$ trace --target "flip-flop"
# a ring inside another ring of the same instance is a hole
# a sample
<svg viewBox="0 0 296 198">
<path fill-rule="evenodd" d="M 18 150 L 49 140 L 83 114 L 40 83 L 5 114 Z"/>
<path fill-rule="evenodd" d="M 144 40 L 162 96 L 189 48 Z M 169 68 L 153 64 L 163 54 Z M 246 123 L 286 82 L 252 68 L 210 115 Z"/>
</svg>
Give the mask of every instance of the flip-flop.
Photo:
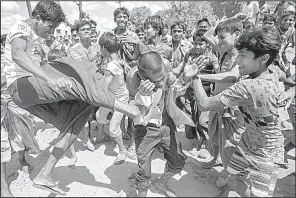
<svg viewBox="0 0 296 198">
<path fill-rule="evenodd" d="M 65 196 L 66 194 L 57 184 L 50 186 L 38 184 L 33 183 L 33 186 L 36 188 L 43 189 L 41 190 L 46 190 L 52 193 L 59 195 Z"/>
</svg>

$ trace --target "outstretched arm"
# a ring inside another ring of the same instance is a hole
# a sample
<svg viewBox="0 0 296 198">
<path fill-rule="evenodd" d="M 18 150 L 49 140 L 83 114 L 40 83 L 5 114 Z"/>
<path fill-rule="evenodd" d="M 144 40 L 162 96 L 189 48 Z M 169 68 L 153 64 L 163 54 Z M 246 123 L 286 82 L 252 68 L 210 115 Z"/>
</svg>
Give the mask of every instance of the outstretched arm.
<svg viewBox="0 0 296 198">
<path fill-rule="evenodd" d="M 199 75 L 202 80 L 218 83 L 232 83 L 236 82 L 241 75 L 240 75 L 239 71 L 239 67 L 238 65 L 234 67 L 233 68 L 231 71 L 222 73 L 210 74 L 201 74 Z"/>
</svg>

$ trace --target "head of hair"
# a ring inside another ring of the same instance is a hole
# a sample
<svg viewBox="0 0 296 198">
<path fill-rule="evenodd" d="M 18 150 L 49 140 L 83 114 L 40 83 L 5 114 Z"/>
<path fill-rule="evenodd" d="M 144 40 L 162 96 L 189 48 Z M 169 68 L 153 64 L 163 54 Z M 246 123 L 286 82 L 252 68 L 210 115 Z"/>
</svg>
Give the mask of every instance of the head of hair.
<svg viewBox="0 0 296 198">
<path fill-rule="evenodd" d="M 152 51 L 150 52 L 145 53 L 139 57 L 138 62 L 138 68 L 139 72 L 143 75 L 146 75 L 147 73 L 152 74 L 156 74 L 164 70 L 164 63 L 161 57 L 157 52 Z M 147 77 L 149 76 L 144 76 Z"/>
<path fill-rule="evenodd" d="M 255 28 L 255 24 L 252 22 L 248 20 L 247 20 L 243 22 L 243 28 L 244 30 L 247 29 L 249 30 Z"/>
<path fill-rule="evenodd" d="M 292 11 L 287 11 L 283 13 L 282 18 L 282 19 L 287 16 L 293 16 L 295 20 L 296 16 L 296 13 Z"/>
<path fill-rule="evenodd" d="M 215 34 L 217 35 L 219 31 L 226 31 L 232 34 L 233 34 L 238 31 L 238 32 L 242 32 L 243 30 L 243 25 L 240 19 L 236 18 L 228 18 L 230 19 L 226 19 L 226 20 L 219 23 L 215 30 Z"/>
<path fill-rule="evenodd" d="M 144 31 L 143 27 L 138 27 L 135 31 L 136 35 L 137 34 L 141 32 L 145 33 L 144 32 Z"/>
<path fill-rule="evenodd" d="M 65 57 L 67 56 L 65 52 L 62 50 L 57 49 L 53 49 L 49 51 L 47 57 L 48 55 L 48 61 L 53 61 L 59 58 Z"/>
<path fill-rule="evenodd" d="M 7 34 L 3 34 L 2 36 L 1 34 L 1 44 L 3 44 L 6 40 Z"/>
<path fill-rule="evenodd" d="M 262 28 L 257 28 L 252 31 L 243 33 L 238 39 L 236 43 L 236 48 L 239 50 L 245 49 L 254 53 L 254 58 L 256 59 L 266 54 L 270 56 L 268 62 L 267 60 L 266 66 L 269 66 L 274 60 L 277 57 L 281 47 L 281 37 L 277 29 L 273 27 L 266 27 Z"/>
<path fill-rule="evenodd" d="M 65 20 L 65 15 L 60 5 L 54 1 L 52 0 L 42 0 L 44 1 L 40 1 L 33 10 L 32 13 L 32 17 L 35 18 L 38 14 L 43 21 L 45 20 L 53 22 L 64 22 Z"/>
<path fill-rule="evenodd" d="M 185 24 L 184 23 L 180 21 L 175 21 L 177 22 L 174 22 L 170 29 L 172 33 L 172 29 L 176 27 L 182 27 L 180 28 L 184 31 L 182 32 L 185 32 Z"/>
<path fill-rule="evenodd" d="M 127 15 L 129 19 L 130 13 L 128 9 L 124 7 L 120 7 L 120 8 L 115 9 L 113 14 L 114 18 L 115 21 L 115 17 L 116 18 L 118 14 L 122 13 Z"/>
<path fill-rule="evenodd" d="M 199 29 L 195 31 L 193 35 L 193 41 L 196 41 L 198 39 L 202 41 L 208 42 L 207 41 L 204 36 L 204 34 L 208 31 L 204 29 Z"/>
<path fill-rule="evenodd" d="M 91 19 L 90 22 L 90 24 L 95 24 L 93 25 L 97 26 L 97 22 Z"/>
<path fill-rule="evenodd" d="M 75 31 L 79 32 L 79 29 L 84 26 L 87 25 L 91 26 L 91 25 L 90 21 L 86 20 L 79 20 L 78 22 L 77 20 L 73 27 L 73 30 L 77 30 Z M 72 33 L 72 30 L 71 31 Z"/>
<path fill-rule="evenodd" d="M 277 16 L 274 14 L 265 14 L 263 20 L 263 22 L 267 21 L 272 22 L 274 22 L 275 25 L 277 21 Z"/>
<path fill-rule="evenodd" d="M 154 16 L 150 16 L 145 20 L 144 25 L 145 30 L 148 26 L 149 25 L 150 25 L 155 29 L 159 30 L 159 34 L 160 36 L 163 32 L 164 25 L 162 17 L 161 17 L 158 15 L 152 15 Z"/>
<path fill-rule="evenodd" d="M 118 43 L 116 35 L 110 32 L 106 32 L 100 37 L 99 42 L 99 44 L 103 47 L 110 53 L 114 53 L 118 52 L 119 48 L 120 48 L 120 44 Z"/>
<path fill-rule="evenodd" d="M 204 18 L 199 19 L 197 23 L 197 25 L 198 25 L 203 22 L 209 23 L 207 24 L 210 25 L 210 23 L 208 19 L 209 18 L 204 17 Z"/>
</svg>

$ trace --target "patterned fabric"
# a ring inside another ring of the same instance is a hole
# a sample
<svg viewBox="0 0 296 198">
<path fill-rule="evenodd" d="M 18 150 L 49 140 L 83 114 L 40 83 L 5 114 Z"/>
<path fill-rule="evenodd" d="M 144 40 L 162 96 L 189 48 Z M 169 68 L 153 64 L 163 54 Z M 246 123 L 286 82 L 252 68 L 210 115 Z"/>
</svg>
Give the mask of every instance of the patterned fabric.
<svg viewBox="0 0 296 198">
<path fill-rule="evenodd" d="M 14 81 L 20 78 L 33 75 L 16 64 L 12 59 L 12 41 L 16 38 L 25 38 L 27 41 L 27 49 L 26 51 L 29 56 L 36 65 L 40 66 L 43 57 L 45 57 L 45 54 L 42 48 L 41 43 L 41 39 L 36 33 L 27 23 L 23 21 L 19 21 L 10 29 L 7 35 L 5 47 L 4 51 L 5 61 L 6 67 L 5 65 L 4 71 L 7 78 L 7 86 L 11 85 Z"/>
<path fill-rule="evenodd" d="M 268 158 L 272 161 L 278 163 L 282 163 L 284 156 L 284 147 L 283 149 L 284 138 L 280 130 L 278 107 L 277 100 L 278 102 L 279 84 L 279 68 L 277 68 L 278 71 L 270 69 L 267 71 L 270 73 L 262 74 L 254 79 L 245 79 L 231 86 L 220 94 L 220 99 L 227 107 L 234 106 L 238 106 L 244 117 L 246 128 L 246 132 L 242 134 L 242 138 L 239 144 L 245 153 L 253 153 L 253 155 L 264 158 Z"/>
<path fill-rule="evenodd" d="M 273 192 L 277 181 L 278 175 L 278 165 L 274 164 L 273 162 L 268 160 L 269 159 L 262 160 L 262 158 L 257 158 L 250 154 L 243 154 L 242 149 L 238 146 L 234 152 L 232 156 L 228 167 L 227 168 L 228 172 L 233 175 L 237 175 L 239 180 L 244 180 L 244 178 L 249 177 L 250 179 L 250 185 L 251 197 L 273 197 Z"/>
</svg>

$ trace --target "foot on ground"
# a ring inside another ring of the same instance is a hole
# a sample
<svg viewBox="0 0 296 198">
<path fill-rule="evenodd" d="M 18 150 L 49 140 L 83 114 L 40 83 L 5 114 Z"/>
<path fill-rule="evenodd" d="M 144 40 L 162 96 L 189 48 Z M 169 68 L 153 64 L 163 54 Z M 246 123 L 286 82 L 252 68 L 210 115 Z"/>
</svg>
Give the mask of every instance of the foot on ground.
<svg viewBox="0 0 296 198">
<path fill-rule="evenodd" d="M 88 141 L 85 145 L 90 151 L 94 151 L 95 149 L 94 145 L 92 144 L 90 140 L 88 140 Z"/>
<path fill-rule="evenodd" d="M 212 160 L 208 162 L 202 163 L 202 168 L 206 169 L 210 169 L 216 166 L 222 166 L 222 162 L 218 160 L 212 159 L 214 160 Z"/>
<path fill-rule="evenodd" d="M 123 151 L 119 152 L 116 158 L 113 163 L 115 165 L 119 165 L 125 162 L 125 161 L 127 157 L 127 151 Z"/>
<path fill-rule="evenodd" d="M 168 183 L 159 183 L 158 180 L 154 182 L 154 184 L 156 188 L 164 193 L 165 193 L 166 196 L 171 197 L 177 197 L 177 196 L 174 190 L 170 188 L 167 184 Z"/>
<path fill-rule="evenodd" d="M 37 176 L 33 181 L 33 186 L 40 189 L 45 190 L 58 195 L 62 195 L 64 196 L 67 194 L 50 178 L 44 178 Z"/>
</svg>

